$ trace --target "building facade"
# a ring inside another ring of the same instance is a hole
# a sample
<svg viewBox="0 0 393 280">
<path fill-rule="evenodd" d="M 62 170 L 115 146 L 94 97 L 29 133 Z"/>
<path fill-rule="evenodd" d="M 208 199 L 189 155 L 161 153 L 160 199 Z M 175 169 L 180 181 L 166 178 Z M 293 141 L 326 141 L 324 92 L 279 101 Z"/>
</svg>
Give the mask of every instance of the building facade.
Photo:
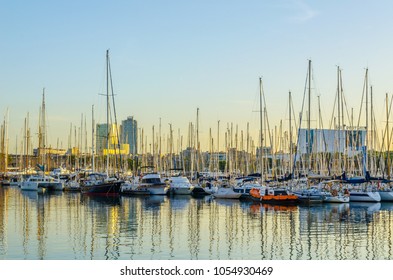
<svg viewBox="0 0 393 280">
<path fill-rule="evenodd" d="M 299 134 L 298 152 L 301 154 L 314 153 L 344 153 L 349 156 L 363 152 L 362 151 L 362 147 L 366 146 L 366 130 L 364 129 L 349 130 L 321 129 L 310 129 L 310 137 L 308 137 L 308 129 L 300 129 Z"/>
<path fill-rule="evenodd" d="M 129 154 L 137 155 L 138 151 L 138 147 L 137 143 L 138 135 L 138 129 L 137 122 L 132 115 L 125 120 L 122 121 L 121 130 L 121 143 L 128 144 L 129 146 Z"/>
<path fill-rule="evenodd" d="M 114 124 L 109 125 L 105 124 L 96 124 L 96 153 L 99 154 L 106 155 L 107 153 L 112 154 L 129 154 L 129 144 L 122 144 L 118 148 L 119 143 L 119 139 L 120 135 L 119 136 L 120 129 Z"/>
</svg>

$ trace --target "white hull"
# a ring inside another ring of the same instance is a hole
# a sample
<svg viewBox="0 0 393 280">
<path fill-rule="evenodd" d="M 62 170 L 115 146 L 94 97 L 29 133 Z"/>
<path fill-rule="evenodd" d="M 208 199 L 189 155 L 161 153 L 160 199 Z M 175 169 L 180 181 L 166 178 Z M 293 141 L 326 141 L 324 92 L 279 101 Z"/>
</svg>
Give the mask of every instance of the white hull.
<svg viewBox="0 0 393 280">
<path fill-rule="evenodd" d="M 350 201 L 350 197 L 348 196 L 326 196 L 324 200 L 324 202 L 329 203 L 348 203 Z"/>
<path fill-rule="evenodd" d="M 212 193 L 212 196 L 216 198 L 233 199 L 239 199 L 242 194 L 240 193 L 234 192 L 232 188 L 219 188 L 216 192 Z"/>
<path fill-rule="evenodd" d="M 38 191 L 38 183 L 34 182 L 31 182 L 25 181 L 21 183 L 21 190 L 32 191 Z"/>
<path fill-rule="evenodd" d="M 381 201 L 384 201 L 393 202 L 393 191 L 379 191 L 379 194 L 381 198 Z"/>
<path fill-rule="evenodd" d="M 190 182 L 188 178 L 184 176 L 173 176 L 169 178 L 170 186 L 170 192 L 175 195 L 190 195 L 192 192 L 194 188 L 194 187 Z"/>
<path fill-rule="evenodd" d="M 150 192 L 151 195 L 167 195 L 169 188 L 166 186 L 150 186 L 152 187 L 147 187 L 147 188 Z"/>
<path fill-rule="evenodd" d="M 45 178 L 37 177 L 32 177 L 27 180 L 22 182 L 21 185 L 21 190 L 34 191 L 42 191 L 46 190 L 51 191 L 62 191 L 64 187 L 64 186 L 63 182 L 46 177 Z"/>
<path fill-rule="evenodd" d="M 193 188 L 191 187 L 170 187 L 170 190 L 173 194 L 178 195 L 190 195 L 192 192 Z"/>
<path fill-rule="evenodd" d="M 353 202 L 379 202 L 381 201 L 381 197 L 379 193 L 377 192 L 369 192 L 355 191 L 351 191 L 350 194 L 350 201 Z"/>
<path fill-rule="evenodd" d="M 211 186 L 209 187 L 205 187 L 203 188 L 207 194 L 211 195 L 217 192 L 218 190 L 219 189 L 215 186 Z"/>
</svg>

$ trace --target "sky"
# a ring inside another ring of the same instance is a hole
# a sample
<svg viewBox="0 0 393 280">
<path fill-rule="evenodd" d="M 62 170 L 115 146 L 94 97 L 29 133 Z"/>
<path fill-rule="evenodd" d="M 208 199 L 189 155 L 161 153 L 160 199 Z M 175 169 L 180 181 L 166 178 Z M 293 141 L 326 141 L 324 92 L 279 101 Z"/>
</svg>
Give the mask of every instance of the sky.
<svg viewBox="0 0 393 280">
<path fill-rule="evenodd" d="M 93 104 L 96 123 L 105 123 L 105 53 L 109 49 L 118 121 L 133 115 L 148 136 L 154 125 L 156 132 L 161 118 L 163 134 L 169 134 L 169 122 L 177 135 L 179 129 L 186 143 L 189 122 L 195 123 L 198 107 L 201 144 L 206 147 L 210 127 L 216 136 L 219 122 L 222 135 L 230 123 L 245 131 L 248 122 L 253 136 L 257 138 L 259 123 L 259 77 L 262 77 L 270 127 L 280 126 L 280 120 L 285 130 L 288 126 L 288 91 L 292 93 L 295 111 L 300 113 L 309 59 L 313 62 L 313 97 L 320 96 L 325 125 L 330 122 L 337 85 L 337 65 L 342 69 L 343 88 L 349 110 L 353 108 L 356 119 L 360 110 L 365 70 L 369 68 L 369 82 L 373 87 L 377 125 L 385 126 L 385 93 L 391 95 L 393 88 L 391 81 L 393 54 L 392 49 L 393 1 L 361 1 L 349 0 L 317 1 L 295 0 L 215 0 L 170 0 L 164 1 L 142 0 L 31 1 L 13 0 L 0 0 L 0 113 L 8 122 L 9 151 L 13 153 L 22 138 L 24 119 L 29 113 L 30 127 L 37 140 L 38 121 L 43 89 L 46 95 L 47 130 L 49 144 L 56 148 L 59 139 L 61 147 L 67 148 L 70 125 L 80 127 L 82 115 L 90 127 Z M 314 116 L 312 125 L 317 125 Z"/>
</svg>

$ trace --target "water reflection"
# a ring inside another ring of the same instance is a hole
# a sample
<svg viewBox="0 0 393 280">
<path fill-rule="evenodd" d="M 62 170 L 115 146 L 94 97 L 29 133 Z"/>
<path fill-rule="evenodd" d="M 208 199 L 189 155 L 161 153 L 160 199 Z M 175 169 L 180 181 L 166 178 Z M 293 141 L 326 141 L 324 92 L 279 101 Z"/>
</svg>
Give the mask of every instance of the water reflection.
<svg viewBox="0 0 393 280">
<path fill-rule="evenodd" d="M 275 206 L 236 200 L 214 199 L 210 197 L 195 198 L 188 196 L 98 197 L 84 196 L 79 193 L 48 193 L 22 192 L 17 188 L 0 189 L 0 258 L 9 259 L 203 259 L 393 259 L 392 239 L 393 223 L 393 204 L 375 203 L 324 204 L 313 206 Z"/>
</svg>

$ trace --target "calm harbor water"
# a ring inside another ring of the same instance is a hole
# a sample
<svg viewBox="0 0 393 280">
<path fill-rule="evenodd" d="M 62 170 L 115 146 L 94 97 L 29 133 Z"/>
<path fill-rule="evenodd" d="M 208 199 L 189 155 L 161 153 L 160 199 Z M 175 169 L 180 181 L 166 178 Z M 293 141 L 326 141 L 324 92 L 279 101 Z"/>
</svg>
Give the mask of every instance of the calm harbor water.
<svg viewBox="0 0 393 280">
<path fill-rule="evenodd" d="M 34 192 L 25 192 L 15 187 L 0 187 L 0 259 L 7 260 L 106 260 L 129 260 L 133 259 L 154 260 L 206 260 L 215 259 L 224 260 L 231 259 L 254 260 L 342 260 L 386 260 L 393 259 L 393 203 L 374 203 L 324 204 L 309 207 L 303 206 L 272 206 L 234 200 L 223 200 L 185 196 L 167 197 L 162 196 L 109 198 L 86 197 L 78 193 L 60 193 L 38 194 Z"/>
</svg>

